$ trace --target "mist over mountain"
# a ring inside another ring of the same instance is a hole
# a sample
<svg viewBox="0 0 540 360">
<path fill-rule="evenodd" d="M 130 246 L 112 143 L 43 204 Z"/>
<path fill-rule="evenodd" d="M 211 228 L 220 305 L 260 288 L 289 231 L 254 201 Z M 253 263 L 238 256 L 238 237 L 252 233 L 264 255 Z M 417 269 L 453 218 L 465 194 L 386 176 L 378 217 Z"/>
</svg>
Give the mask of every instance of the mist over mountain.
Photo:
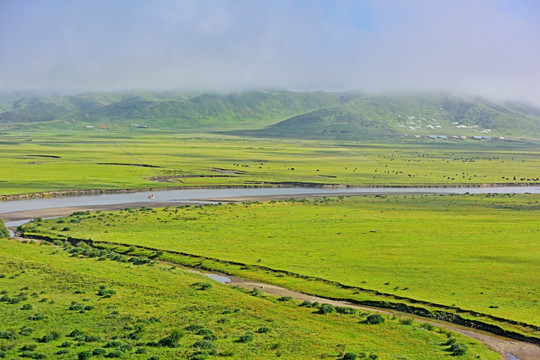
<svg viewBox="0 0 540 360">
<path fill-rule="evenodd" d="M 540 105 L 540 3 L 536 0 L 491 0 L 329 1 L 325 0 L 257 1 L 220 0 L 138 1 L 129 0 L 69 2 L 57 0 L 43 1 L 7 1 L 0 2 L 0 91 L 28 90 L 83 89 L 78 91 L 116 91 L 128 89 L 188 89 L 200 92 L 230 92 L 274 88 L 302 91 L 322 90 L 331 92 L 360 91 L 368 93 L 383 93 L 395 91 L 452 91 L 458 94 L 479 95 L 499 101 L 516 100 Z"/>
<path fill-rule="evenodd" d="M 519 136 L 540 137 L 540 108 L 522 103 L 493 101 L 482 97 L 457 96 L 446 93 L 419 93 L 415 94 L 395 93 L 374 94 L 313 92 L 272 91 L 249 91 L 233 93 L 187 93 L 179 91 L 155 92 L 126 92 L 86 93 L 64 96 L 53 96 L 41 97 L 31 93 L 19 98 L 17 94 L 0 94 L 0 126 L 7 128 L 14 127 L 50 129 L 124 129 L 134 127 L 148 129 L 200 131 L 224 131 L 229 134 L 238 135 L 298 138 L 311 138 L 352 139 L 377 136 L 381 137 L 405 135 L 446 135 Z"/>
</svg>

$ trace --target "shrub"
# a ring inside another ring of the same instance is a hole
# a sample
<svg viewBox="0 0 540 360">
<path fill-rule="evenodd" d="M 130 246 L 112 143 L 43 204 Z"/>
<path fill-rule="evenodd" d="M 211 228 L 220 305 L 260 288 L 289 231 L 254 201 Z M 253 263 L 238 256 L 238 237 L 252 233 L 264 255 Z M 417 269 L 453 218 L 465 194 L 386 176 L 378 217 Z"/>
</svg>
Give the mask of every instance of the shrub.
<svg viewBox="0 0 540 360">
<path fill-rule="evenodd" d="M 435 330 L 434 329 L 435 327 L 431 324 L 427 323 L 422 323 L 420 326 L 420 327 L 429 331 Z"/>
<path fill-rule="evenodd" d="M 92 355 L 101 356 L 105 355 L 108 352 L 105 349 L 101 348 L 97 348 L 93 350 Z"/>
<path fill-rule="evenodd" d="M 352 352 L 348 352 L 343 356 L 343 360 L 355 360 L 359 357 L 358 356 L 356 353 Z"/>
<path fill-rule="evenodd" d="M 92 357 L 92 353 L 89 351 L 83 351 L 78 353 L 78 359 L 81 360 L 86 360 L 91 358 Z"/>
<path fill-rule="evenodd" d="M 196 324 L 191 324 L 186 327 L 185 326 L 185 330 L 195 332 L 201 331 L 199 330 L 204 329 L 204 326 Z"/>
<path fill-rule="evenodd" d="M 205 328 L 201 329 L 197 332 L 197 335 L 213 335 L 213 334 L 212 330 Z"/>
<path fill-rule="evenodd" d="M 133 348 L 134 347 L 130 344 L 124 344 L 120 346 L 118 350 L 122 351 L 123 352 L 127 352 L 132 350 Z"/>
<path fill-rule="evenodd" d="M 47 318 L 48 317 L 40 313 L 36 313 L 28 318 L 29 320 L 36 321 L 43 320 Z"/>
<path fill-rule="evenodd" d="M 8 229 L 6 228 L 4 223 L 2 219 L 0 219 L 0 238 L 6 238 L 6 239 L 10 237 Z"/>
<path fill-rule="evenodd" d="M 212 288 L 212 285 L 209 283 L 201 282 L 197 282 L 190 285 L 190 286 L 197 289 L 198 290 L 208 290 Z"/>
<path fill-rule="evenodd" d="M 263 333 L 268 333 L 272 331 L 272 328 L 265 326 L 261 327 L 257 330 L 257 332 L 262 334 Z"/>
<path fill-rule="evenodd" d="M 117 293 L 115 291 L 111 289 L 107 289 L 106 286 L 100 286 L 100 288 L 97 295 L 100 296 L 105 297 L 103 298 L 108 298 Z"/>
<path fill-rule="evenodd" d="M 19 335 L 11 331 L 0 331 L 0 339 L 7 339 L 14 340 L 18 338 L 19 336 Z"/>
<path fill-rule="evenodd" d="M 69 310 L 76 311 L 84 311 L 84 306 L 83 304 L 79 304 L 73 301 L 69 308 Z"/>
<path fill-rule="evenodd" d="M 336 308 L 333 305 L 329 304 L 323 304 L 319 309 L 318 313 L 321 314 L 328 314 L 336 312 Z"/>
<path fill-rule="evenodd" d="M 34 359 L 45 359 L 46 357 L 46 355 L 39 353 L 38 353 L 31 351 L 24 351 L 21 353 L 21 357 L 29 358 Z"/>
<path fill-rule="evenodd" d="M 448 346 L 452 345 L 456 343 L 456 339 L 452 338 L 449 338 L 446 343 L 443 344 L 447 346 Z"/>
<path fill-rule="evenodd" d="M 33 329 L 27 326 L 23 326 L 20 330 L 19 333 L 20 335 L 24 336 L 28 336 L 33 333 Z"/>
<path fill-rule="evenodd" d="M 23 345 L 20 349 L 22 351 L 34 351 L 36 349 L 37 345 L 35 344 L 27 344 Z"/>
<path fill-rule="evenodd" d="M 230 323 L 231 321 L 231 319 L 224 317 L 217 320 L 217 322 L 221 324 Z"/>
<path fill-rule="evenodd" d="M 33 306 L 31 304 L 27 303 L 28 304 L 24 304 L 21 308 L 21 310 L 32 310 L 33 308 Z"/>
<path fill-rule="evenodd" d="M 454 356 L 458 356 L 465 355 L 468 350 L 468 348 L 465 344 L 461 343 L 455 343 L 450 346 L 449 350 L 452 354 Z"/>
<path fill-rule="evenodd" d="M 138 348 L 135 352 L 135 354 L 145 354 L 147 351 L 147 349 L 145 348 Z"/>
<path fill-rule="evenodd" d="M 59 355 L 60 356 L 65 355 L 69 353 L 69 350 L 65 349 L 63 349 L 59 350 L 59 351 L 55 353 L 55 355 Z"/>
<path fill-rule="evenodd" d="M 251 332 L 246 332 L 244 335 L 240 336 L 240 337 L 237 342 L 242 343 L 246 343 L 250 342 L 254 340 L 254 334 Z"/>
<path fill-rule="evenodd" d="M 170 335 L 158 341 L 158 346 L 165 347 L 169 347 L 173 348 L 178 346 L 178 342 L 180 338 L 184 336 L 184 334 L 179 330 L 174 330 Z"/>
<path fill-rule="evenodd" d="M 87 342 L 97 342 L 101 341 L 101 338 L 99 336 L 95 335 L 87 335 L 85 336 L 84 337 L 84 341 Z"/>
<path fill-rule="evenodd" d="M 357 312 L 357 310 L 353 308 L 348 307 L 344 307 L 338 306 L 337 308 L 336 306 L 336 311 L 341 314 L 356 314 Z"/>
<path fill-rule="evenodd" d="M 406 325 L 411 325 L 413 323 L 413 319 L 411 318 L 403 318 L 399 320 L 400 323 Z"/>
<path fill-rule="evenodd" d="M 108 358 L 119 358 L 123 356 L 125 354 L 121 351 L 117 350 L 114 350 L 112 351 L 105 356 Z"/>
<path fill-rule="evenodd" d="M 118 348 L 123 345 L 122 344 L 120 341 L 111 341 L 107 343 L 105 347 L 108 348 Z"/>
<path fill-rule="evenodd" d="M 258 296 L 262 295 L 262 293 L 259 289 L 255 288 L 250 292 L 253 296 Z"/>
<path fill-rule="evenodd" d="M 133 263 L 135 265 L 143 265 L 152 263 L 152 260 L 146 257 L 132 257 L 129 261 Z"/>
<path fill-rule="evenodd" d="M 42 343 L 47 343 L 58 339 L 60 336 L 60 334 L 56 332 L 52 332 L 50 333 L 45 335 L 38 341 Z"/>
<path fill-rule="evenodd" d="M 379 314 L 374 314 L 369 316 L 368 316 L 365 321 L 365 323 L 370 324 L 379 324 L 384 323 L 385 319 Z"/>
<path fill-rule="evenodd" d="M 85 334 L 81 331 L 77 329 L 76 329 L 71 332 L 71 333 L 66 336 L 71 337 L 72 337 L 76 338 L 85 336 Z"/>
<path fill-rule="evenodd" d="M 8 355 L 7 354 L 5 351 L 1 350 L 0 351 L 0 358 L 4 358 Z"/>
<path fill-rule="evenodd" d="M 195 342 L 192 346 L 192 347 L 202 349 L 213 349 L 215 346 L 213 342 L 208 340 L 202 340 Z"/>
<path fill-rule="evenodd" d="M 291 301 L 293 298 L 290 296 L 282 296 L 277 299 L 277 300 L 282 302 Z"/>
</svg>

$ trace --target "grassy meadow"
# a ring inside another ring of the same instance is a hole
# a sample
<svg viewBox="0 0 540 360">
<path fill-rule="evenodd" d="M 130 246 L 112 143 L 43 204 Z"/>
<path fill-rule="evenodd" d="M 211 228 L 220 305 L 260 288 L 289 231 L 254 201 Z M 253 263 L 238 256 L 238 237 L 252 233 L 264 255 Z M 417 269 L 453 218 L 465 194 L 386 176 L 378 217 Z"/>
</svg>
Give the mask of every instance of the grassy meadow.
<svg viewBox="0 0 540 360">
<path fill-rule="evenodd" d="M 35 221 L 25 226 L 25 231 L 53 236 L 91 239 L 95 242 L 141 246 L 166 251 L 173 251 L 248 265 L 226 267 L 218 262 L 207 263 L 200 259 L 177 259 L 194 265 L 211 267 L 241 276 L 262 280 L 318 295 L 357 300 L 374 299 L 375 295 L 326 285 L 265 270 L 276 270 L 338 282 L 342 284 L 437 304 L 459 308 L 534 325 L 540 325 L 537 281 L 540 277 L 540 258 L 538 214 L 540 207 L 538 195 L 446 195 L 372 196 L 196 206 L 102 212 L 75 215 L 65 218 Z M 174 255 L 163 253 L 162 258 L 175 261 Z"/>
<path fill-rule="evenodd" d="M 368 142 L 350 142 L 294 140 L 250 139 L 219 135 L 204 135 L 138 131 L 110 132 L 91 129 L 87 132 L 63 132 L 5 133 L 0 136 L 0 196 L 55 191 L 100 189 L 105 190 L 226 186 L 259 186 L 297 184 L 316 185 L 330 184 L 360 186 L 429 186 L 438 185 L 453 186 L 490 184 L 538 183 L 538 169 L 540 165 L 540 150 L 528 141 L 498 141 L 398 139 Z"/>
<path fill-rule="evenodd" d="M 349 314 L 334 313 L 324 314 L 316 307 L 303 306 L 298 302 L 232 288 L 212 281 L 203 276 L 168 265 L 149 263 L 138 265 L 133 259 L 109 253 L 96 257 L 85 256 L 87 248 L 0 240 L 0 358 L 63 359 L 115 358 L 134 359 L 201 359 L 214 358 L 259 359 L 279 358 L 288 359 L 335 359 L 355 353 L 359 359 L 473 359 L 496 360 L 499 356 L 474 340 L 440 329 L 393 317 L 385 317 L 383 323 L 372 325 L 365 323 L 370 314 L 356 312 Z M 464 355 L 454 356 L 449 349 L 454 341 L 462 349 L 467 348 Z"/>
</svg>

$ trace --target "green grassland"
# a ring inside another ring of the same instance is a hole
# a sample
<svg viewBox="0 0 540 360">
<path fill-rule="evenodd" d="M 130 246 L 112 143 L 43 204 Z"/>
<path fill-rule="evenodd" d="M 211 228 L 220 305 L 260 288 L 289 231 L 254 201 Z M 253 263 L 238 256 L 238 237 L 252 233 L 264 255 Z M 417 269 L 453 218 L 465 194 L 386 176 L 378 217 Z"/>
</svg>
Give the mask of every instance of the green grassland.
<svg viewBox="0 0 540 360">
<path fill-rule="evenodd" d="M 100 132 L 94 129 L 87 132 L 64 132 L 6 133 L 0 136 L 0 195 L 7 195 L 48 191 L 100 189 L 105 190 L 226 186 L 310 185 L 395 186 L 453 186 L 491 184 L 539 183 L 540 153 L 536 143 L 523 141 L 494 141 L 488 142 L 412 139 L 395 139 L 391 141 L 353 142 L 281 140 L 240 138 L 221 135 L 203 135 L 137 131 Z"/>
<path fill-rule="evenodd" d="M 388 294 L 468 310 L 534 325 L 540 325 L 537 280 L 540 276 L 540 259 L 538 215 L 540 208 L 538 195 L 488 195 L 453 196 L 373 196 L 241 204 L 213 205 L 104 213 L 94 213 L 31 223 L 24 227 L 27 232 L 90 239 L 95 242 L 134 245 L 195 255 L 253 266 L 253 268 L 238 266 L 225 267 L 215 262 L 206 266 L 320 295 L 361 301 L 377 298 L 372 294 L 331 286 L 293 276 L 283 276 L 288 272 Z M 201 265 L 201 259 L 190 259 L 192 265 Z M 283 272 L 277 275 L 268 270 L 279 270 Z M 167 255 L 171 261 L 175 255 Z"/>
<path fill-rule="evenodd" d="M 304 306 L 295 301 L 280 301 L 275 297 L 251 293 L 215 283 L 200 275 L 167 265 L 156 264 L 138 265 L 133 262 L 112 261 L 105 257 L 84 257 L 84 248 L 24 243 L 0 239 L 0 314 L 0 358 L 35 358 L 81 359 L 96 358 L 163 359 L 184 358 L 195 359 L 218 358 L 265 359 L 277 357 L 285 359 L 337 358 L 347 352 L 366 355 L 358 358 L 382 359 L 496 359 L 500 357 L 474 340 L 443 330 L 387 316 L 384 323 L 376 325 L 362 323 L 369 314 L 359 313 L 344 315 L 336 313 L 324 315 L 317 314 L 317 309 Z M 448 343 L 449 336 L 469 348 L 465 355 L 452 357 Z"/>
</svg>

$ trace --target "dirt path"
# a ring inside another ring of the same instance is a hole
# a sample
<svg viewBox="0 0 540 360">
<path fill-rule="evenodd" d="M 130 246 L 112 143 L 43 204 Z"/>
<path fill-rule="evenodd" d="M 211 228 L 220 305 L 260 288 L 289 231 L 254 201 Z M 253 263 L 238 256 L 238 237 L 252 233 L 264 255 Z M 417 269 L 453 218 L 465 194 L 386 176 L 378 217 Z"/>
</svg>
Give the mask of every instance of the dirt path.
<svg viewBox="0 0 540 360">
<path fill-rule="evenodd" d="M 502 359 L 507 359 L 509 354 L 520 360 L 540 360 L 540 347 L 532 344 L 514 341 L 487 333 L 472 330 L 468 328 L 442 322 L 428 320 L 408 314 L 404 314 L 365 306 L 361 306 L 345 301 L 338 301 L 310 295 L 277 286 L 254 282 L 231 277 L 231 282 L 227 285 L 236 286 L 246 289 L 251 289 L 256 288 L 266 293 L 279 296 L 289 296 L 297 300 L 303 301 L 305 300 L 313 302 L 326 303 L 336 306 L 344 306 L 372 312 L 377 312 L 385 314 L 401 315 L 412 318 L 418 322 L 429 323 L 433 325 L 457 332 L 482 342 L 500 354 Z"/>
</svg>

